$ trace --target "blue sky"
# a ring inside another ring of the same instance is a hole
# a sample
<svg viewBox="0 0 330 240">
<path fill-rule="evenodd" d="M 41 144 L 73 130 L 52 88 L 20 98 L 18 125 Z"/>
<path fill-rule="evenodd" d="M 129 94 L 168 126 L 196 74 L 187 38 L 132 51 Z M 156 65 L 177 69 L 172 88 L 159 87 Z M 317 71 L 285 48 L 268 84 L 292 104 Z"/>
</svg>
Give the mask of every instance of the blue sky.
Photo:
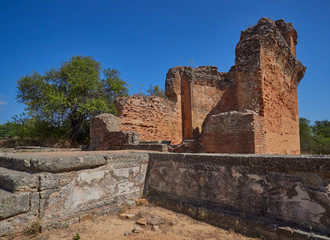
<svg viewBox="0 0 330 240">
<path fill-rule="evenodd" d="M 291 22 L 298 31 L 297 57 L 308 69 L 298 88 L 300 116 L 313 120 L 330 120 L 330 40 L 330 0 L 296 1 L 239 0 L 235 1 L 207 0 L 202 1 L 192 0 L 128 0 L 124 1 L 78 0 L 6 1 L 0 0 L 0 123 L 6 123 L 13 115 L 20 114 L 24 109 L 24 105 L 16 103 L 16 82 L 22 76 L 36 71 L 43 73 L 52 67 L 57 68 L 64 61 L 75 55 L 92 56 L 101 63 L 103 68 L 111 67 L 119 70 L 123 79 L 132 85 L 131 92 L 138 92 L 143 84 L 142 90 L 146 90 L 150 84 L 164 87 L 166 74 L 169 68 L 186 65 L 190 66 L 215 65 L 222 71 L 228 71 L 234 63 L 235 47 L 240 37 L 240 32 L 255 24 L 262 17 L 268 17 L 274 20 L 283 18 L 287 22 Z"/>
</svg>

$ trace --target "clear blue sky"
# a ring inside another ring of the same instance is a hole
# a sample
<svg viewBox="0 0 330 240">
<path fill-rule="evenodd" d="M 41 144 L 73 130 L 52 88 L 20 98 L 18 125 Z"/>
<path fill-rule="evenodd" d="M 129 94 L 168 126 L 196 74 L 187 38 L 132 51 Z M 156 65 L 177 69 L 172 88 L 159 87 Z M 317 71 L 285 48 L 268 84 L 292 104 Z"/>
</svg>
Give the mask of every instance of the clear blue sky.
<svg viewBox="0 0 330 240">
<path fill-rule="evenodd" d="M 302 1 L 231 0 L 233 1 L 209 0 L 198 1 L 194 0 L 127 0 L 123 1 L 89 0 L 47 0 L 11 1 L 0 0 L 0 123 L 4 123 L 24 110 L 24 105 L 16 103 L 16 82 L 21 76 L 37 71 L 43 73 L 51 67 L 59 67 L 62 62 L 75 55 L 92 56 L 101 63 L 103 68 L 109 67 L 118 69 L 123 79 L 133 86 L 131 92 L 138 92 L 142 83 L 145 91 L 150 84 L 164 87 L 166 72 L 173 66 L 191 65 L 190 60 L 194 60 L 194 66 L 207 65 L 216 65 L 220 71 L 228 71 L 234 63 L 235 46 L 239 40 L 240 32 L 255 24 L 262 17 L 268 17 L 274 20 L 283 18 L 287 22 L 291 22 L 298 31 L 297 57 L 307 68 L 305 76 L 298 87 L 300 116 L 313 120 L 330 120 L 330 0 Z"/>
</svg>

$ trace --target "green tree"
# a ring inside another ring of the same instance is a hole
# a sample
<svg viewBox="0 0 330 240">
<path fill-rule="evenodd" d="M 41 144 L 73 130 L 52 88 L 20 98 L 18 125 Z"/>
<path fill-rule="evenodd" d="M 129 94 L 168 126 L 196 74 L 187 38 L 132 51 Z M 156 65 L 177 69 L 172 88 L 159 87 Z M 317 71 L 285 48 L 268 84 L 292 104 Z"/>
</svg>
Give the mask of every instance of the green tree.
<svg viewBox="0 0 330 240">
<path fill-rule="evenodd" d="M 314 136 L 314 140 L 313 138 L 312 146 L 313 152 L 320 154 L 330 154 L 330 121 L 325 120 L 323 121 L 315 121 L 314 126 L 313 124 L 312 129 Z"/>
<path fill-rule="evenodd" d="M 105 78 L 101 79 L 101 64 L 91 57 L 75 56 L 68 61 L 63 62 L 60 68 L 56 69 L 51 69 L 42 75 L 37 72 L 21 77 L 18 81 L 18 92 L 17 97 L 18 101 L 26 105 L 26 112 L 25 116 L 16 117 L 15 122 L 21 126 L 21 135 L 32 136 L 38 138 L 46 138 L 48 133 L 55 138 L 59 135 L 66 137 L 75 142 L 81 142 L 85 140 L 89 133 L 89 119 L 101 113 L 110 113 L 117 114 L 113 101 L 115 97 L 127 95 L 128 91 L 126 87 L 126 82 L 121 79 L 117 70 L 108 68 L 103 71 Z M 43 133 L 36 136 L 30 130 L 25 128 L 29 128 L 34 131 L 39 128 Z"/>
<path fill-rule="evenodd" d="M 317 121 L 312 125 L 311 126 L 310 121 L 304 118 L 300 118 L 299 120 L 300 134 L 300 141 L 301 149 L 302 153 L 323 154 L 330 154 L 330 121 L 326 120 L 322 121 Z"/>
<path fill-rule="evenodd" d="M 13 123 L 8 122 L 4 124 L 0 124 L 0 139 L 6 139 L 14 137 L 14 130 Z"/>
<path fill-rule="evenodd" d="M 160 88 L 159 85 L 153 85 L 155 86 L 150 85 L 149 89 L 147 91 L 148 95 L 151 96 L 157 96 L 162 98 L 167 99 L 164 89 Z"/>
<path fill-rule="evenodd" d="M 312 129 L 312 128 L 310 125 L 310 121 L 305 118 L 299 118 L 299 124 L 300 142 L 301 152 L 306 153 L 311 153 L 312 149 L 311 144 L 313 140 Z"/>
</svg>

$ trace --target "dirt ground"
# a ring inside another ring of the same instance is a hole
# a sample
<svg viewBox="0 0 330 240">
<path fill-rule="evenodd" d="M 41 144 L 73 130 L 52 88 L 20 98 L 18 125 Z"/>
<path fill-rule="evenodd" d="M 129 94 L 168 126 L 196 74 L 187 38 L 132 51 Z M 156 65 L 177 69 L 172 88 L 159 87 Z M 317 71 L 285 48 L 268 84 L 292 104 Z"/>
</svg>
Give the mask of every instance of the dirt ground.
<svg viewBox="0 0 330 240">
<path fill-rule="evenodd" d="M 25 240 L 29 239 L 42 240 L 55 240 L 64 239 L 71 240 L 78 233 L 81 240 L 139 240 L 186 240 L 190 239 L 199 240 L 214 240 L 218 239 L 225 240 L 240 240 L 257 239 L 255 238 L 249 238 L 233 232 L 224 230 L 202 222 L 197 221 L 185 215 L 173 212 L 160 207 L 149 204 L 142 206 L 135 206 L 130 208 L 124 209 L 120 213 L 102 217 L 94 218 L 89 218 L 83 219 L 80 223 L 74 224 L 63 229 L 57 229 L 39 234 L 35 236 L 17 236 L 12 240 Z M 142 223 L 142 225 L 137 223 L 138 222 Z"/>
</svg>

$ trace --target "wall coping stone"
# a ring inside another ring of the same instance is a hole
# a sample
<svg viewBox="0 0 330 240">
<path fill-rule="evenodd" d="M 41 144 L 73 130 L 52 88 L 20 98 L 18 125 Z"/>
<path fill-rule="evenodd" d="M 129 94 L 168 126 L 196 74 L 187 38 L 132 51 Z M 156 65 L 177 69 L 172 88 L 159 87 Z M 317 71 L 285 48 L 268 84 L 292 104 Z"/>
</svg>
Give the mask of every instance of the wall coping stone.
<svg viewBox="0 0 330 240">
<path fill-rule="evenodd" d="M 157 157 L 157 161 L 180 161 L 195 164 L 201 164 L 205 162 L 211 164 L 234 165 L 251 167 L 253 168 L 278 170 L 284 172 L 314 172 L 316 171 L 320 174 L 324 174 L 330 178 L 330 156 L 320 155 L 321 156 L 311 155 L 268 155 L 246 154 L 219 154 L 197 153 L 149 153 L 151 160 Z"/>
</svg>

